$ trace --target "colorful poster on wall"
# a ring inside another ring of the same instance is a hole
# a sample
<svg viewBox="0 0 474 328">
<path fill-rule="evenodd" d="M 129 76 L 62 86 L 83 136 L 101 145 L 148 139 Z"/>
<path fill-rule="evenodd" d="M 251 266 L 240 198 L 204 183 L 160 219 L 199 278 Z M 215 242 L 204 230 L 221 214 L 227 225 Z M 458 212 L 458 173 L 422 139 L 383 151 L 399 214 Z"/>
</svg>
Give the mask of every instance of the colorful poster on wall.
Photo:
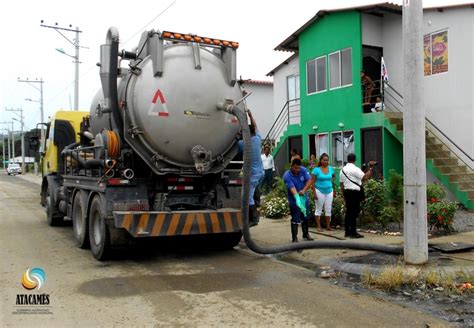
<svg viewBox="0 0 474 328">
<path fill-rule="evenodd" d="M 431 35 L 432 52 L 432 74 L 436 74 L 446 72 L 448 71 L 448 31 L 443 31 Z"/>
<path fill-rule="evenodd" d="M 424 38 L 423 42 L 424 48 L 424 75 L 426 76 L 431 75 L 431 36 L 429 35 L 425 35 Z"/>
</svg>

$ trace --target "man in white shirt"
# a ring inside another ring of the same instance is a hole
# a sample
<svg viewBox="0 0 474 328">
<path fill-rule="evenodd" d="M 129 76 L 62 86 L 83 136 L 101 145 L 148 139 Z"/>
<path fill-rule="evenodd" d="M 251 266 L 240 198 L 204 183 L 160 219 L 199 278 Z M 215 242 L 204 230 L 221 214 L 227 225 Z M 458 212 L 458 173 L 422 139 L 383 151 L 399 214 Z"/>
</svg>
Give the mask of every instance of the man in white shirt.
<svg viewBox="0 0 474 328">
<path fill-rule="evenodd" d="M 346 206 L 345 225 L 345 237 L 352 238 L 363 238 L 363 236 L 357 233 L 356 226 L 356 220 L 359 214 L 360 210 L 361 197 L 360 188 L 362 184 L 362 180 L 368 179 L 372 174 L 372 167 L 365 173 L 354 164 L 356 159 L 355 154 L 351 153 L 347 156 L 348 163 L 341 169 L 340 176 L 340 185 L 345 201 Z"/>
<path fill-rule="evenodd" d="M 261 154 L 261 159 L 263 164 L 264 172 L 264 177 L 261 184 L 262 188 L 262 192 L 265 194 L 269 192 L 271 189 L 273 180 L 273 176 L 275 169 L 273 156 L 270 153 L 270 149 L 267 145 L 264 148 L 264 152 L 265 153 Z"/>
</svg>

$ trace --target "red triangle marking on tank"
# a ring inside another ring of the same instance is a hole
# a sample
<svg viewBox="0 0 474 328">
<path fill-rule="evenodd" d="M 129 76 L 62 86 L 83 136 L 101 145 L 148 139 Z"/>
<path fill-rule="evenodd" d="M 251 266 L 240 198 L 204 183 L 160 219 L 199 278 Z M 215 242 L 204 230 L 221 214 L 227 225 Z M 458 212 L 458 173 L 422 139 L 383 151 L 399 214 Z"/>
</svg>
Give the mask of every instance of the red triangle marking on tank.
<svg viewBox="0 0 474 328">
<path fill-rule="evenodd" d="M 165 104 L 165 99 L 160 89 L 157 89 L 157 90 L 154 95 L 152 103 L 154 104 L 156 103 L 158 98 L 159 98 L 161 103 L 164 104 Z"/>
</svg>

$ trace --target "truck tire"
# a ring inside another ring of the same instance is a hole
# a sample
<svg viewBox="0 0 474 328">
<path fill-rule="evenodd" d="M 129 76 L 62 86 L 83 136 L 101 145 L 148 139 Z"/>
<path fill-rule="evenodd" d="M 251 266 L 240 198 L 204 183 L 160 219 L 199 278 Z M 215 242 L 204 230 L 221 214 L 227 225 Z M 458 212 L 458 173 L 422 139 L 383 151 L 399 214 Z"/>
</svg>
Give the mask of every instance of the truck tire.
<svg viewBox="0 0 474 328">
<path fill-rule="evenodd" d="M 239 230 L 239 232 L 226 233 L 218 234 L 211 234 L 206 236 L 206 240 L 209 248 L 215 250 L 228 250 L 232 249 L 237 246 L 242 238 L 242 234 Z"/>
<path fill-rule="evenodd" d="M 88 223 L 86 198 L 84 196 L 83 192 L 80 191 L 75 194 L 73 203 L 72 214 L 73 230 L 75 241 L 76 246 L 82 249 L 85 249 L 89 247 L 89 234 Z"/>
<path fill-rule="evenodd" d="M 224 236 L 222 237 L 226 236 L 222 241 L 222 249 L 231 249 L 238 245 L 242 238 L 242 234 L 239 230 L 239 232 L 235 232 L 221 235 Z"/>
<path fill-rule="evenodd" d="M 63 224 L 64 222 L 64 216 L 59 214 L 59 212 L 57 208 L 56 208 L 54 204 L 54 200 L 52 196 L 53 194 L 51 187 L 48 187 L 45 205 L 45 209 L 47 218 L 47 222 L 49 226 L 59 226 Z"/>
<path fill-rule="evenodd" d="M 108 259 L 110 255 L 111 251 L 110 234 L 109 229 L 105 221 L 106 216 L 102 209 L 102 200 L 99 196 L 95 196 L 92 200 L 89 215 L 89 235 L 91 251 L 94 258 L 100 261 Z"/>
</svg>

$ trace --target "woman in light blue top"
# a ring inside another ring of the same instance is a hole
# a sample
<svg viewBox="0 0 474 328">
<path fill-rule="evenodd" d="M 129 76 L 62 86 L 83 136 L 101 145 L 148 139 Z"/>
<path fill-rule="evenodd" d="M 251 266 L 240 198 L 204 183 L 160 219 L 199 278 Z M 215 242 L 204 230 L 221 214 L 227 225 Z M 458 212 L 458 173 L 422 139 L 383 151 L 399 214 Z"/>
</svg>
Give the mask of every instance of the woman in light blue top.
<svg viewBox="0 0 474 328">
<path fill-rule="evenodd" d="M 332 230 L 330 226 L 333 197 L 335 196 L 335 191 L 334 187 L 335 179 L 335 171 L 333 167 L 329 166 L 329 158 L 328 154 L 324 153 L 319 158 L 318 166 L 313 169 L 312 174 L 314 198 L 316 202 L 316 209 L 315 214 L 317 227 L 318 231 L 322 231 L 320 222 L 320 218 L 323 208 L 324 208 L 326 220 L 326 230 Z"/>
</svg>

